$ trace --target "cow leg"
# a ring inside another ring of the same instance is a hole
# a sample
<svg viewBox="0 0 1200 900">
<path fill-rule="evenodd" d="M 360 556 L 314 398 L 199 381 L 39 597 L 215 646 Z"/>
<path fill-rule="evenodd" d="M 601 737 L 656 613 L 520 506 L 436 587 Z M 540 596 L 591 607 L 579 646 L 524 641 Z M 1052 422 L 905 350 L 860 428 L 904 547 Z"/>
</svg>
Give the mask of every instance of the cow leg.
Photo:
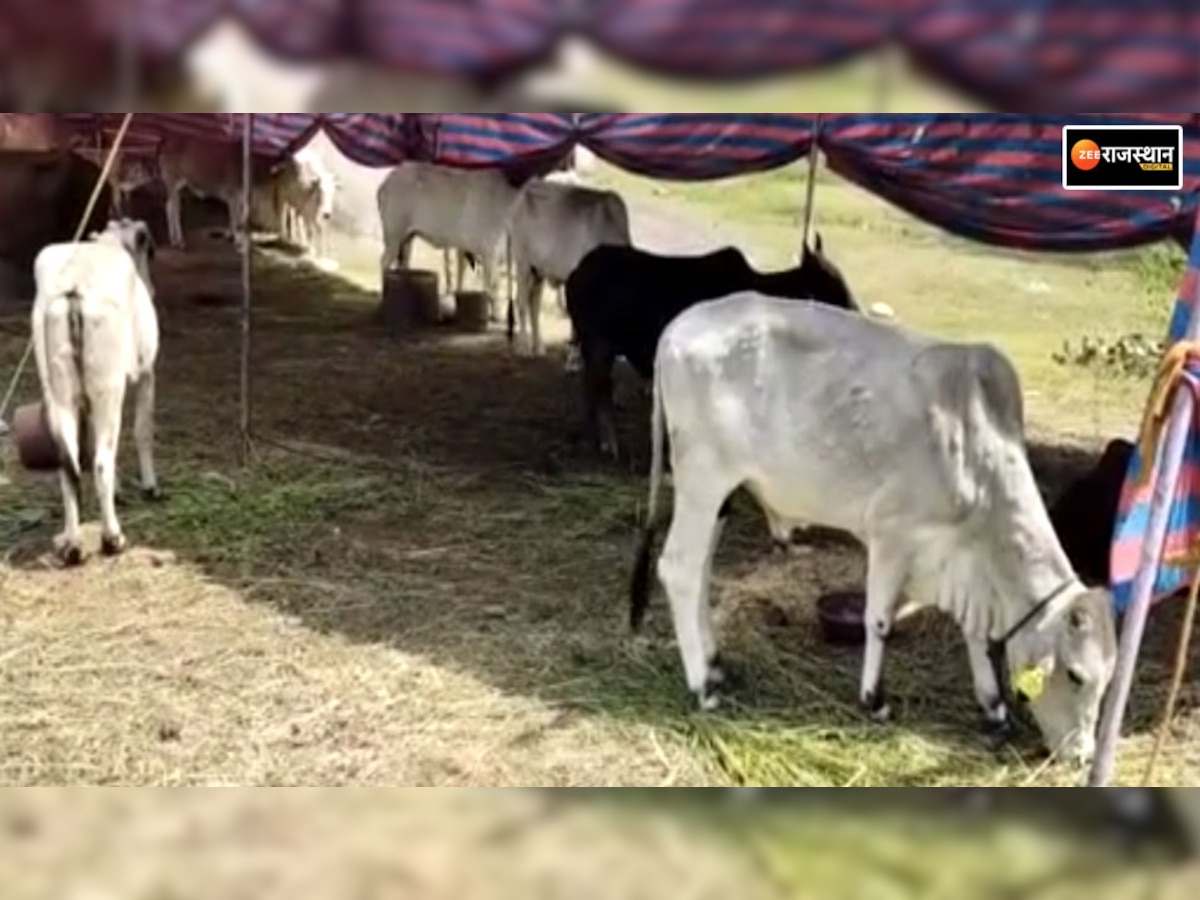
<svg viewBox="0 0 1200 900">
<path fill-rule="evenodd" d="M 541 342 L 540 325 L 540 306 L 543 280 L 538 273 L 528 266 L 520 265 L 517 270 L 516 305 L 517 323 L 517 333 L 514 349 L 519 356 L 540 356 L 545 352 Z"/>
<path fill-rule="evenodd" d="M 452 279 L 452 267 L 451 250 L 447 248 L 442 248 L 442 266 L 443 282 L 445 286 L 445 292 L 448 296 L 454 292 L 454 287 Z"/>
<path fill-rule="evenodd" d="M 883 685 L 885 646 L 892 632 L 896 611 L 907 575 L 907 562 L 894 548 L 876 542 L 869 545 L 865 617 L 864 622 L 866 637 L 861 684 L 860 701 L 872 717 L 880 721 L 889 720 L 891 713 Z"/>
<path fill-rule="evenodd" d="M 231 238 L 237 251 L 242 251 L 247 247 L 250 240 L 249 221 L 245 218 L 243 208 L 244 204 L 242 195 L 240 191 L 235 194 L 227 195 L 226 202 L 229 215 Z"/>
<path fill-rule="evenodd" d="M 141 491 L 144 498 L 154 500 L 161 499 L 161 492 L 157 478 L 153 451 L 154 435 L 155 373 L 151 370 L 142 374 L 135 387 L 136 401 L 134 431 L 135 443 L 139 462 Z"/>
<path fill-rule="evenodd" d="M 715 554 L 728 516 L 719 513 L 712 531 L 703 573 L 700 620 L 701 638 L 705 653 L 705 658 L 709 660 L 708 682 L 719 687 L 726 683 L 728 674 L 719 651 L 712 625 L 712 614 L 711 587 L 712 571 Z"/>
<path fill-rule="evenodd" d="M 461 250 L 456 250 L 454 254 L 455 258 L 455 276 L 454 289 L 456 293 L 461 293 L 464 289 L 466 276 L 467 260 L 466 253 Z M 489 301 L 495 308 L 496 302 L 494 297 Z"/>
<path fill-rule="evenodd" d="M 80 525 L 80 505 L 81 479 L 64 467 L 59 470 L 64 518 L 63 530 L 55 540 L 56 551 L 65 565 L 72 566 L 79 565 L 83 560 L 82 537 Z M 80 420 L 73 415 L 60 415 L 56 429 L 61 436 L 61 445 L 69 447 L 81 447 Z"/>
<path fill-rule="evenodd" d="M 600 341 L 581 340 L 579 345 L 583 364 L 584 399 L 586 423 L 589 433 L 599 452 L 608 455 L 619 462 L 621 453 L 615 422 L 613 398 L 613 372 L 616 356 L 606 344 Z"/>
<path fill-rule="evenodd" d="M 412 242 L 412 238 L 404 239 L 398 237 L 397 233 L 390 233 L 385 230 L 384 242 L 385 246 L 381 258 L 380 266 L 381 270 L 381 287 L 386 281 L 387 273 L 395 267 L 406 268 Z"/>
<path fill-rule="evenodd" d="M 123 391 L 107 387 L 91 398 L 93 430 L 93 472 L 96 492 L 101 514 L 101 545 L 103 554 L 111 556 L 121 553 L 125 548 L 125 540 L 117 517 L 115 499 L 117 475 L 116 469 L 117 453 L 122 417 Z"/>
<path fill-rule="evenodd" d="M 172 247 L 180 249 L 184 248 L 184 237 L 181 217 L 182 193 L 182 185 L 169 185 L 167 189 L 166 214 L 168 229 L 168 241 Z"/>
<path fill-rule="evenodd" d="M 988 651 L 988 641 L 968 636 L 966 640 L 975 694 L 984 715 L 982 730 L 984 739 L 990 748 L 997 749 L 1007 740 L 1011 733 L 1011 725 L 996 671 L 992 664 Z"/>
<path fill-rule="evenodd" d="M 537 272 L 530 270 L 531 278 L 527 295 L 532 355 L 539 357 L 546 355 L 541 332 L 541 306 L 546 280 Z"/>
<path fill-rule="evenodd" d="M 684 488 L 677 471 L 676 492 L 672 520 L 658 564 L 658 573 L 671 606 L 675 632 L 685 671 L 687 684 L 703 710 L 713 710 L 720 704 L 716 692 L 722 674 L 716 666 L 718 661 L 711 623 L 711 612 L 705 600 L 708 595 L 707 577 L 714 545 L 718 514 L 723 498 L 706 487 L 701 479 L 693 479 L 700 488 L 700 493 Z"/>
</svg>

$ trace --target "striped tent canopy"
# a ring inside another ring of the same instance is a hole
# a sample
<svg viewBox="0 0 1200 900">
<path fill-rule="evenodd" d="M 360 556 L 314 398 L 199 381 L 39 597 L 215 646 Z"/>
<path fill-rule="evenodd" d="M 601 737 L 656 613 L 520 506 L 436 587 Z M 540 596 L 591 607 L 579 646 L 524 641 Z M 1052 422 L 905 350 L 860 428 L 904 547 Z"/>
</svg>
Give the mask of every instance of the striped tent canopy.
<svg viewBox="0 0 1200 900">
<path fill-rule="evenodd" d="M 253 116 L 254 150 L 262 156 L 279 157 L 297 149 L 323 128 L 342 153 L 367 166 L 389 166 L 415 157 L 461 167 L 534 167 L 551 164 L 580 143 L 618 167 L 657 179 L 706 180 L 769 170 L 804 158 L 816 141 L 834 171 L 911 213 L 950 232 L 982 242 L 1032 250 L 1089 251 L 1128 247 L 1171 237 L 1185 243 L 1190 240 L 1200 197 L 1200 114 L 1095 114 L 1070 117 L 1009 114 L 681 114 L 545 113 L 477 114 L 276 113 Z M 1183 192 L 1066 192 L 1061 185 L 1061 127 L 1069 122 L 1107 124 L 1151 122 L 1183 125 L 1186 135 Z M 139 114 L 131 132 L 142 144 L 167 132 L 227 141 L 240 140 L 245 118 L 235 114 Z M 62 114 L 80 132 L 113 134 L 123 116 L 110 114 Z"/>
<path fill-rule="evenodd" d="M 1124 611 L 1133 600 L 1135 579 L 1146 541 L 1153 499 L 1157 484 L 1162 478 L 1162 443 L 1157 457 L 1146 459 L 1140 447 L 1135 451 L 1121 496 L 1110 562 L 1115 600 L 1119 610 Z M 1189 430 L 1182 463 L 1175 485 L 1163 485 L 1171 491 L 1163 564 L 1159 568 L 1152 590 L 1152 603 L 1168 598 L 1186 586 L 1195 572 L 1187 566 L 1169 561 L 1190 553 L 1200 546 L 1200 429 L 1198 420 Z M 1191 244 L 1186 272 L 1176 300 L 1168 331 L 1168 345 L 1188 337 L 1195 316 L 1200 314 L 1200 230 L 1198 226 Z M 1200 367 L 1193 361 L 1183 371 L 1181 381 L 1182 389 L 1191 391 L 1196 403 L 1195 409 L 1200 412 Z"/>
<path fill-rule="evenodd" d="M 581 33 L 611 54 L 646 69 L 698 78 L 740 78 L 822 68 L 890 43 L 904 48 L 920 65 L 949 84 L 998 109 L 1057 112 L 1081 108 L 1195 109 L 1200 98 L 1200 4 L 1171 0 L 138 0 L 132 8 L 129 0 L 0 0 L 0 52 L 33 52 L 48 42 L 102 48 L 111 55 L 126 10 L 136 8 L 137 18 L 129 23 L 138 52 L 159 59 L 176 56 L 223 16 L 236 16 L 268 52 L 300 62 L 355 58 L 401 70 L 483 76 L 510 73 L 546 60 L 564 34 Z"/>
</svg>

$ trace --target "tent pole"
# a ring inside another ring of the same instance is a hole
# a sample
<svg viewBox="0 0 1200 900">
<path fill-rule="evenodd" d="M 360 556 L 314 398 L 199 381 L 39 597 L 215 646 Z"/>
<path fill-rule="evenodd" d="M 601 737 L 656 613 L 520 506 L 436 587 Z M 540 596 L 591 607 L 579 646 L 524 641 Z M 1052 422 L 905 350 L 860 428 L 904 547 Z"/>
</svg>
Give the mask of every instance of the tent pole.
<svg viewBox="0 0 1200 900">
<path fill-rule="evenodd" d="M 801 260 L 803 260 L 809 246 L 813 225 L 816 179 L 819 156 L 819 140 L 822 121 L 822 115 L 818 113 L 814 115 L 813 136 L 809 154 L 804 215 L 802 235 Z"/>
<path fill-rule="evenodd" d="M 1133 586 L 1133 595 L 1121 634 L 1116 671 L 1104 704 L 1095 756 L 1088 782 L 1089 787 L 1109 787 L 1114 774 L 1119 742 L 1164 547 L 1172 502 L 1195 412 L 1191 391 L 1182 385 L 1176 390 L 1161 456 L 1140 564 Z M 1200 333 L 1200 286 L 1193 300 L 1193 311 L 1184 340 L 1196 340 Z M 1142 465 L 1153 465 L 1153 460 L 1142 460 Z"/>
<path fill-rule="evenodd" d="M 251 378 L 250 374 L 252 273 L 250 217 L 252 194 L 252 145 L 253 113 L 245 113 L 243 118 L 242 165 L 242 206 L 239 225 L 242 232 L 241 261 L 241 288 L 242 292 L 240 366 L 240 461 L 243 468 L 249 464 L 251 453 Z"/>
</svg>

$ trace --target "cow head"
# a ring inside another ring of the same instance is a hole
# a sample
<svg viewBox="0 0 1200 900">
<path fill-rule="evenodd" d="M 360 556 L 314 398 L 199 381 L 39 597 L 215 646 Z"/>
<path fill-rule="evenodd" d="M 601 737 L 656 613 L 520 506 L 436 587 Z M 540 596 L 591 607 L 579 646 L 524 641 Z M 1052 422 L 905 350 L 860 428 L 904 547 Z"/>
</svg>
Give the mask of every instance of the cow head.
<svg viewBox="0 0 1200 900">
<path fill-rule="evenodd" d="M 133 258 L 139 274 L 148 286 L 152 285 L 150 274 L 150 263 L 155 259 L 155 246 L 152 234 L 146 222 L 137 220 L 123 218 L 109 221 L 105 230 L 97 237 L 118 241 Z"/>
<path fill-rule="evenodd" d="M 804 283 L 809 296 L 825 304 L 859 312 L 859 305 L 853 296 L 845 279 L 838 268 L 824 255 L 822 238 L 817 232 L 811 249 L 806 243 L 802 252 L 799 274 Z"/>
<path fill-rule="evenodd" d="M 1048 605 L 1036 621 L 1012 635 L 1007 646 L 1014 698 L 1029 707 L 1049 751 L 1066 760 L 1082 765 L 1093 757 L 1102 700 L 1114 673 L 1117 653 L 1117 638 L 1112 594 L 1105 588 L 1086 589 L 1077 584 L 1061 603 Z"/>
</svg>

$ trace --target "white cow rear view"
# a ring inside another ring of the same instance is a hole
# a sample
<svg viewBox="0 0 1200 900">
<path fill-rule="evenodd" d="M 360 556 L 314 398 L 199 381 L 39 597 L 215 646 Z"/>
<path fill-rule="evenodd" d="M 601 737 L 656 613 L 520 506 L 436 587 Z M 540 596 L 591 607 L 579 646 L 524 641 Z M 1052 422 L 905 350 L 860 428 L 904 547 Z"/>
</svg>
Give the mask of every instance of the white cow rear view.
<svg viewBox="0 0 1200 900">
<path fill-rule="evenodd" d="M 1006 652 L 1017 698 L 1028 700 L 1048 748 L 1081 761 L 1092 754 L 1101 698 L 1112 676 L 1116 653 L 1111 598 L 1105 590 L 1090 591 L 1078 580 L 1054 532 L 1025 454 L 1021 387 L 1010 362 L 991 346 L 944 343 L 830 307 L 745 293 L 690 307 L 669 325 L 658 346 L 654 392 L 653 463 L 650 518 L 630 593 L 635 628 L 647 601 L 650 551 L 662 471 L 664 425 L 669 430 L 675 509 L 657 570 L 669 597 L 689 687 L 706 706 L 722 676 L 708 609 L 710 569 L 729 494 L 743 486 L 757 498 L 777 539 L 802 522 L 848 531 L 864 543 L 868 557 L 866 631 L 860 701 L 877 717 L 889 714 L 882 687 L 884 649 L 902 596 L 953 615 L 965 634 L 978 701 L 991 734 L 1007 729 L 1007 706 L 988 650 L 997 646 Z"/>
<path fill-rule="evenodd" d="M 48 423 L 63 462 L 60 474 L 64 507 L 64 529 L 57 544 L 64 561 L 74 566 L 83 560 L 79 509 L 81 481 L 89 447 L 102 519 L 102 550 L 109 555 L 121 552 L 126 544 L 115 511 L 117 454 L 126 386 L 133 383 L 137 392 L 135 433 L 143 493 L 156 498 L 159 492 L 153 457 L 154 368 L 160 340 L 149 269 L 153 249 L 149 230 L 143 221 L 111 221 L 106 229 L 86 242 L 51 244 L 41 250 L 34 265 L 37 292 L 32 314 L 33 343 Z"/>
</svg>

